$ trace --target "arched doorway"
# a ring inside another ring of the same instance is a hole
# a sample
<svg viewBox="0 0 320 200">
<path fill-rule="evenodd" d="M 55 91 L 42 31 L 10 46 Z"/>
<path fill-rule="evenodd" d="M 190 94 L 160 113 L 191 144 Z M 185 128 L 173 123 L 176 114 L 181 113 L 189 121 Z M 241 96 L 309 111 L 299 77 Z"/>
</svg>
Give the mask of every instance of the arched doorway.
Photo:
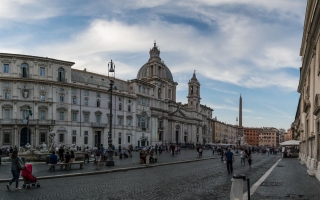
<svg viewBox="0 0 320 200">
<path fill-rule="evenodd" d="M 31 144 L 31 133 L 30 128 L 28 132 L 28 128 L 23 128 L 22 130 L 21 128 L 20 137 L 20 146 L 24 146 L 28 143 Z"/>
</svg>

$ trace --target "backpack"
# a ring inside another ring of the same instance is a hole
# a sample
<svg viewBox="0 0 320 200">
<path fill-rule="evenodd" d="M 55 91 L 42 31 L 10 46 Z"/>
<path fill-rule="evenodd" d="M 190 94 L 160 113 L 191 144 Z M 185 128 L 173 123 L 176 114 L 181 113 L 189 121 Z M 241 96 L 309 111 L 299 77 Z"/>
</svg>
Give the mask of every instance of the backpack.
<svg viewBox="0 0 320 200">
<path fill-rule="evenodd" d="M 100 150 L 98 148 L 96 151 L 96 156 L 101 156 Z"/>
</svg>

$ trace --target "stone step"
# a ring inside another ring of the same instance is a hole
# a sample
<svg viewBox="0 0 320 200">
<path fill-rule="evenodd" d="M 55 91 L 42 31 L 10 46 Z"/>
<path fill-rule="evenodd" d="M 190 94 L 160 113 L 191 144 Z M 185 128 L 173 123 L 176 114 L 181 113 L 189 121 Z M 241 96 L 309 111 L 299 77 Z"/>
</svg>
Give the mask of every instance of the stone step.
<svg viewBox="0 0 320 200">
<path fill-rule="evenodd" d="M 308 175 L 314 177 L 315 175 L 315 171 L 312 169 L 308 169 L 307 171 Z"/>
</svg>

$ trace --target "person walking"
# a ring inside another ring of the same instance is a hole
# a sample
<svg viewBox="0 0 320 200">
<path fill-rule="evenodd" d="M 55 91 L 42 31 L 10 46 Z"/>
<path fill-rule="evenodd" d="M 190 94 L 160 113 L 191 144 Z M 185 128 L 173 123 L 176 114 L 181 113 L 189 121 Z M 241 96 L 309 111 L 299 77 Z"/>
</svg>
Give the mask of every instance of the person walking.
<svg viewBox="0 0 320 200">
<path fill-rule="evenodd" d="M 19 184 L 20 170 L 18 166 L 19 166 L 19 162 L 18 164 L 20 158 L 18 156 L 18 151 L 14 150 L 11 155 L 11 172 L 13 176 L 13 177 L 9 183 L 8 185 L 7 183 L 7 189 L 9 190 L 11 185 L 15 180 L 16 184 L 16 188 L 14 189 L 19 190 L 22 188 L 19 188 Z"/>
<path fill-rule="evenodd" d="M 233 172 L 233 168 L 234 156 L 232 152 L 231 153 L 230 148 L 228 148 L 227 152 L 225 154 L 225 160 L 227 164 L 227 166 L 228 174 L 234 173 Z"/>
<path fill-rule="evenodd" d="M 245 157 L 246 155 L 244 150 L 242 148 L 240 153 L 241 157 L 241 166 L 243 162 L 244 166 L 245 164 Z"/>
<path fill-rule="evenodd" d="M 96 163 L 97 165 L 96 169 L 100 169 L 101 154 L 101 151 L 100 146 L 98 146 L 95 152 Z"/>
<path fill-rule="evenodd" d="M 220 152 L 221 156 L 221 161 L 223 161 L 224 155 L 224 149 L 222 147 Z"/>
<path fill-rule="evenodd" d="M 89 163 L 89 147 L 87 146 L 85 150 L 85 155 L 84 164 L 87 159 L 87 163 Z"/>
<path fill-rule="evenodd" d="M 251 154 L 248 156 L 248 160 L 249 168 L 251 168 L 252 160 L 252 155 Z"/>
</svg>

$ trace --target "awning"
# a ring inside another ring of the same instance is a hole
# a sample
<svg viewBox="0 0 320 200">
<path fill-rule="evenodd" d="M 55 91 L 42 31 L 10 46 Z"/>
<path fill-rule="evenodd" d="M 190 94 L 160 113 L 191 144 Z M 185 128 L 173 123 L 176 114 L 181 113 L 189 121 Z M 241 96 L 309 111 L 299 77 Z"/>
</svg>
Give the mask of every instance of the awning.
<svg viewBox="0 0 320 200">
<path fill-rule="evenodd" d="M 299 146 L 300 142 L 296 140 L 290 140 L 288 141 L 287 141 L 280 143 L 280 146 Z"/>
</svg>

